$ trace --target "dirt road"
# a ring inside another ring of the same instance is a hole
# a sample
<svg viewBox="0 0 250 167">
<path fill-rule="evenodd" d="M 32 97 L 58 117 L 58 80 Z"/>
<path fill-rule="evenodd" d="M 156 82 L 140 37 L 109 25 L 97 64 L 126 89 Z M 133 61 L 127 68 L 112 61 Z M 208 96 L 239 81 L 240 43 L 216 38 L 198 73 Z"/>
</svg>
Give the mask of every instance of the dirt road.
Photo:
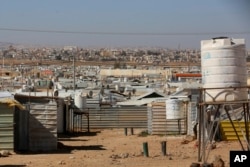
<svg viewBox="0 0 250 167">
<path fill-rule="evenodd" d="M 125 136 L 124 129 L 111 129 L 107 130 L 94 130 L 90 133 L 81 133 L 73 135 L 59 135 L 58 140 L 58 151 L 47 153 L 35 153 L 19 154 L 15 153 L 7 157 L 0 157 L 0 167 L 9 166 L 16 166 L 23 167 L 21 166 L 34 167 L 54 167 L 58 166 L 69 167 L 99 167 L 97 166 L 106 167 L 146 167 L 189 167 L 192 162 L 197 162 L 198 150 L 195 145 L 196 141 L 189 142 L 185 144 L 182 143 L 185 136 L 163 136 L 147 135 L 143 137 L 139 136 L 143 130 L 139 129 L 134 129 L 134 136 L 129 133 Z M 227 142 L 223 141 L 216 144 L 216 148 L 210 151 L 208 162 L 212 162 L 215 155 L 220 155 L 225 162 L 225 166 L 229 166 L 229 150 L 240 150 L 240 146 L 238 142 Z M 166 141 L 167 156 L 162 155 L 161 146 L 161 141 Z M 143 150 L 143 143 L 148 143 L 148 150 L 149 156 L 145 158 Z"/>
</svg>

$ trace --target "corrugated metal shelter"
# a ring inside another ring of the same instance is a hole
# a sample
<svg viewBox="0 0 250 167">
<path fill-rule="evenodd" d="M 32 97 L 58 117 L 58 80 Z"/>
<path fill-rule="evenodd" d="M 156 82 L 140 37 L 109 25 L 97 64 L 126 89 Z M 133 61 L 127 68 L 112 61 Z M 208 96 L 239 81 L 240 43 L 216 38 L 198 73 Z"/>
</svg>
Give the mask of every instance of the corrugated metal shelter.
<svg viewBox="0 0 250 167">
<path fill-rule="evenodd" d="M 27 107 L 29 111 L 29 129 L 28 127 L 29 133 L 28 137 L 29 143 L 29 150 L 32 151 L 52 151 L 57 150 L 57 105 L 54 101 L 49 103 L 43 104 L 29 104 Z"/>
<path fill-rule="evenodd" d="M 9 107 L 8 104 L 4 103 L 0 103 L 0 150 L 14 150 L 14 107 Z"/>
<path fill-rule="evenodd" d="M 149 105 L 148 106 L 148 129 L 150 134 L 157 135 L 169 135 L 182 134 L 186 134 L 187 132 L 187 121 L 186 117 L 187 113 L 185 111 L 185 118 L 176 120 L 170 120 L 166 119 L 166 106 L 165 102 L 153 102 Z"/>
<path fill-rule="evenodd" d="M 116 107 L 112 107 L 108 106 L 109 107 L 93 108 L 89 108 L 87 111 L 89 112 L 88 117 L 89 115 L 89 125 L 90 129 L 95 129 L 116 128 L 141 128 L 146 129 L 147 127 L 147 107 L 143 106 Z M 79 131 L 79 129 L 87 129 L 88 125 L 87 117 L 79 117 L 73 114 L 74 110 L 70 110 L 68 115 L 69 117 L 67 124 L 68 125 L 67 130 L 70 131 Z"/>
<path fill-rule="evenodd" d="M 15 115 L 15 108 L 19 109 L 17 108 L 23 109 L 23 106 L 12 98 L 11 94 L 9 94 L 5 92 L 6 93 L 1 93 L 0 102 L 0 150 L 14 150 L 14 145 L 15 123 L 14 119 Z"/>
<path fill-rule="evenodd" d="M 178 98 L 180 98 L 186 101 L 188 101 L 187 112 L 187 135 L 194 135 L 194 129 L 193 129 L 195 124 L 198 123 L 198 108 L 199 92 L 197 88 L 184 88 L 184 89 L 179 91 L 169 97 Z"/>
<path fill-rule="evenodd" d="M 57 123 L 58 113 L 62 114 L 64 113 L 59 111 L 57 106 L 57 102 L 48 98 L 39 97 L 15 96 L 19 101 L 23 102 L 24 105 L 22 111 L 15 110 L 14 117 L 15 126 L 14 127 L 14 151 L 32 151 L 36 152 L 41 151 L 53 151 L 57 149 L 57 128 L 58 124 Z M 61 122 L 60 126 L 63 128 L 63 123 Z M 32 99 L 33 103 L 28 99 Z M 64 118 L 59 118 L 62 119 Z"/>
</svg>

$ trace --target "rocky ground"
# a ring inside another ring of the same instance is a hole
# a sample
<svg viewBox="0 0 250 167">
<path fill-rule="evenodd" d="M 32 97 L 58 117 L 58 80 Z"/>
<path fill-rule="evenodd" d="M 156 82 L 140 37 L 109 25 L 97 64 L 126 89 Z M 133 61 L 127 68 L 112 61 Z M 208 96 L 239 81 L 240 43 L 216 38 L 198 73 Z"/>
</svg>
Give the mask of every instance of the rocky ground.
<svg viewBox="0 0 250 167">
<path fill-rule="evenodd" d="M 95 167 L 99 166 L 104 167 L 149 167 L 188 167 L 193 163 L 198 161 L 198 156 L 197 141 L 193 140 L 193 141 L 185 136 L 171 136 L 145 135 L 147 134 L 142 135 L 143 130 L 139 129 L 134 129 L 134 135 L 128 132 L 126 136 L 123 129 L 110 129 L 108 130 L 92 130 L 91 133 L 81 133 L 73 135 L 59 135 L 58 142 L 58 150 L 54 152 L 44 153 L 12 153 L 8 155 L 2 151 L 2 155 L 0 158 L 0 167 L 15 167 L 13 166 L 21 167 L 27 166 L 28 167 L 53 167 L 57 166 L 68 167 Z M 220 142 L 216 142 L 209 154 L 207 162 L 212 163 L 216 157 L 221 157 L 226 167 L 229 167 L 229 154 L 230 150 L 241 150 L 238 142 L 229 142 L 224 141 Z M 162 142 L 166 142 L 166 154 L 164 157 L 162 150 Z M 148 143 L 148 157 L 146 157 L 144 153 L 145 149 L 145 143 Z"/>
</svg>

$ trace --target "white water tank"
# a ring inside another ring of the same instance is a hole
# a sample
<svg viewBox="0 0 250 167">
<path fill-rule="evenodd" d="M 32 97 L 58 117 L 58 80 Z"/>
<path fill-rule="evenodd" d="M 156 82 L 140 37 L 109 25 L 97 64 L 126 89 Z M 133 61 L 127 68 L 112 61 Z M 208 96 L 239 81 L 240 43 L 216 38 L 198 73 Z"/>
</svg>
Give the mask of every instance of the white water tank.
<svg viewBox="0 0 250 167">
<path fill-rule="evenodd" d="M 30 78 L 26 79 L 27 86 L 28 84 L 30 86 L 32 82 L 31 79 L 32 78 Z"/>
<path fill-rule="evenodd" d="M 205 40 L 201 41 L 201 56 L 202 78 L 203 88 L 212 88 L 235 87 L 242 87 L 247 86 L 247 77 L 246 58 L 245 39 L 232 39 L 224 37 L 214 38 L 210 40 Z M 239 89 L 211 89 L 206 90 L 205 99 L 203 99 L 207 102 L 218 101 L 222 101 L 247 100 L 247 89 Z"/>
<path fill-rule="evenodd" d="M 76 93 L 74 96 L 74 103 L 77 108 L 82 109 L 86 108 L 86 96 L 82 96 L 82 94 L 80 93 Z"/>
<path fill-rule="evenodd" d="M 118 91 L 120 90 L 120 85 L 118 84 L 115 85 L 115 90 Z"/>
<path fill-rule="evenodd" d="M 182 100 L 176 99 L 170 99 L 166 100 L 166 118 L 167 120 L 172 119 L 180 119 L 184 118 L 184 104 Z"/>
</svg>

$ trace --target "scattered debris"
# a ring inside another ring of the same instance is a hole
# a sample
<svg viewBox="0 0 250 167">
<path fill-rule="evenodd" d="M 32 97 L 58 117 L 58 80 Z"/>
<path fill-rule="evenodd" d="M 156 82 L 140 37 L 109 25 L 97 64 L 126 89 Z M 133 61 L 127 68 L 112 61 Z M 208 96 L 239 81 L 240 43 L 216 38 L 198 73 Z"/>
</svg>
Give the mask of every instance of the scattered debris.
<svg viewBox="0 0 250 167">
<path fill-rule="evenodd" d="M 213 164 L 208 163 L 205 163 L 201 164 L 201 167 L 213 167 Z"/>
<path fill-rule="evenodd" d="M 192 167 L 200 167 L 200 164 L 198 163 L 193 163 L 189 166 Z"/>
<path fill-rule="evenodd" d="M 186 155 L 182 155 L 182 159 L 186 159 L 190 158 L 190 157 Z"/>
<path fill-rule="evenodd" d="M 181 141 L 181 144 L 188 144 L 190 141 L 183 139 L 185 140 Z"/>
<path fill-rule="evenodd" d="M 123 153 L 119 156 L 122 158 L 128 158 L 129 156 L 129 154 L 127 153 Z"/>
<path fill-rule="evenodd" d="M 60 165 L 65 165 L 66 163 L 62 160 L 60 161 L 58 161 L 57 164 Z"/>
<path fill-rule="evenodd" d="M 69 159 L 75 159 L 75 157 L 74 156 L 70 156 Z"/>
<path fill-rule="evenodd" d="M 128 158 L 129 157 L 129 153 L 123 153 L 119 155 L 115 154 L 110 155 L 112 156 L 108 156 L 113 159 L 118 159 L 123 158 L 121 159 Z"/>
</svg>

